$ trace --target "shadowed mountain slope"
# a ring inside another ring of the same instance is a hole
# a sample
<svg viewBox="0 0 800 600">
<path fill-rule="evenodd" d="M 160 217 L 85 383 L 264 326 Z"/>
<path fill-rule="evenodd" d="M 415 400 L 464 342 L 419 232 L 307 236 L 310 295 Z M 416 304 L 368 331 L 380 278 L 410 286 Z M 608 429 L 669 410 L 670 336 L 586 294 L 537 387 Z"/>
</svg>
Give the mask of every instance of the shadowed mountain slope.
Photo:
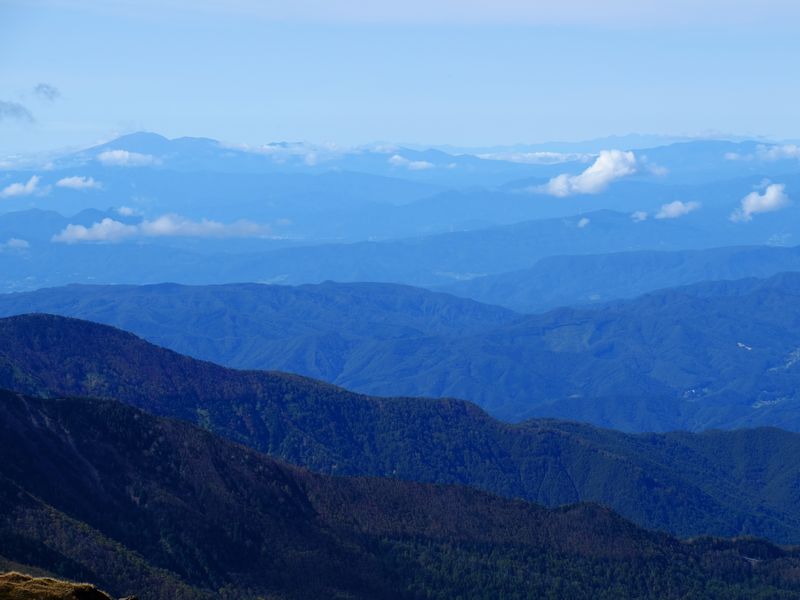
<svg viewBox="0 0 800 600">
<path fill-rule="evenodd" d="M 796 572 L 800 557 L 758 540 L 699 540 L 690 544 L 639 529 L 610 511 L 594 505 L 576 505 L 552 511 L 519 501 L 506 500 L 467 488 L 434 486 L 379 479 L 343 478 L 314 475 L 226 441 L 183 422 L 154 417 L 115 402 L 91 400 L 41 400 L 0 391 L 0 425 L 5 443 L 0 450 L 0 538 L 5 558 L 40 566 L 64 577 L 85 579 L 84 573 L 116 594 L 135 587 L 142 600 L 168 598 L 441 598 L 525 598 L 546 596 L 584 598 L 705 598 L 800 597 Z M 148 569 L 162 578 L 147 578 Z"/>
<path fill-rule="evenodd" d="M 253 371 L 236 371 L 179 355 L 107 326 L 54 316 L 36 315 L 0 319 L 0 386 L 47 396 L 78 395 L 115 398 L 153 413 L 190 420 L 225 437 L 317 471 L 336 474 L 380 476 L 428 482 L 466 484 L 506 496 L 524 498 L 552 506 L 588 500 L 608 505 L 643 526 L 668 530 L 682 536 L 709 533 L 727 536 L 753 534 L 784 542 L 800 542 L 800 521 L 796 463 L 800 465 L 800 435 L 774 429 L 722 432 L 631 435 L 574 423 L 538 420 L 512 425 L 494 420 L 473 404 L 455 400 L 368 397 L 297 376 Z"/>
</svg>

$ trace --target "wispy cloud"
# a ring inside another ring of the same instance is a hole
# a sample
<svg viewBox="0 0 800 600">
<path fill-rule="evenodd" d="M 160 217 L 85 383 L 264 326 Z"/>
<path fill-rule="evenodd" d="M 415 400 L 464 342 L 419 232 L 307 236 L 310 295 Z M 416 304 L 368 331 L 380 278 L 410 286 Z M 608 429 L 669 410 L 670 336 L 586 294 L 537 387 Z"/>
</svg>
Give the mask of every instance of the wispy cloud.
<svg viewBox="0 0 800 600">
<path fill-rule="evenodd" d="M 79 224 L 69 224 L 59 233 L 52 237 L 52 241 L 64 243 L 95 242 L 114 242 L 136 237 L 196 237 L 207 238 L 252 237 L 268 234 L 267 227 L 248 221 L 242 220 L 227 224 L 206 219 L 194 221 L 179 215 L 167 214 L 152 220 L 144 220 L 137 224 L 127 224 L 108 217 L 87 227 Z"/>
<path fill-rule="evenodd" d="M 119 215 L 127 217 L 136 216 L 138 213 L 134 208 L 126 206 L 121 206 L 116 209 L 116 211 Z"/>
<path fill-rule="evenodd" d="M 477 157 L 486 160 L 495 160 L 511 162 L 523 164 L 556 164 L 575 161 L 588 162 L 593 156 L 589 154 L 579 153 L 565 153 L 546 151 L 540 151 L 536 152 L 503 152 L 478 154 Z"/>
<path fill-rule="evenodd" d="M 755 153 L 743 154 L 733 152 L 729 152 L 724 155 L 724 159 L 732 161 L 754 161 L 773 162 L 783 160 L 800 159 L 800 146 L 794 144 L 772 145 L 762 145 L 756 147 Z"/>
<path fill-rule="evenodd" d="M 160 162 L 157 158 L 151 155 L 132 152 L 125 150 L 107 150 L 97 155 L 97 160 L 106 166 L 136 167 L 154 165 Z"/>
<path fill-rule="evenodd" d="M 5 101 L 0 100 L 0 121 L 11 120 L 26 122 L 34 122 L 35 120 L 31 112 L 23 105 L 17 102 Z"/>
<path fill-rule="evenodd" d="M 388 159 L 389 164 L 396 167 L 404 167 L 410 170 L 424 170 L 431 169 L 435 167 L 433 163 L 426 161 L 412 161 L 398 154 L 395 154 Z"/>
<path fill-rule="evenodd" d="M 56 87 L 46 83 L 39 83 L 34 87 L 33 92 L 38 97 L 47 101 L 52 102 L 58 99 L 61 95 L 60 91 Z"/>
<path fill-rule="evenodd" d="M 662 205 L 655 216 L 656 219 L 673 219 L 682 217 L 700 208 L 700 203 L 692 201 L 688 202 L 677 201 L 678 200 Z"/>
<path fill-rule="evenodd" d="M 735 222 L 746 222 L 752 220 L 754 214 L 781 210 L 790 204 L 790 197 L 785 193 L 785 184 L 768 184 L 762 192 L 756 191 L 751 192 L 741 200 L 741 204 L 739 208 L 731 214 L 730 219 Z"/>
<path fill-rule="evenodd" d="M 23 183 L 19 182 L 10 184 L 0 191 L 0 198 L 7 198 L 31 195 L 39 191 L 40 191 L 38 185 L 40 180 L 39 176 L 33 175 L 27 182 Z"/>
<path fill-rule="evenodd" d="M 220 142 L 221 148 L 263 155 L 270 158 L 277 164 L 282 164 L 300 159 L 308 166 L 313 166 L 340 158 L 347 154 L 359 154 L 363 149 L 359 148 L 351 148 L 332 143 L 312 144 L 301 142 L 283 142 L 254 146 L 246 144 L 233 144 Z"/>
<path fill-rule="evenodd" d="M 31 246 L 27 240 L 16 238 L 10 238 L 5 242 L 0 244 L 0 251 L 8 249 L 11 250 L 23 250 L 28 248 Z"/>
<path fill-rule="evenodd" d="M 139 228 L 135 225 L 129 225 L 107 217 L 93 224 L 89 227 L 78 224 L 68 224 L 65 229 L 52 237 L 52 241 L 57 242 L 71 243 L 97 241 L 117 241 L 137 235 Z"/>
<path fill-rule="evenodd" d="M 243 220 L 228 224 L 206 219 L 198 222 L 173 214 L 167 214 L 152 221 L 144 220 L 139 227 L 143 235 L 150 237 L 173 236 L 198 237 L 251 237 L 265 233 L 265 227 L 249 221 Z"/>
<path fill-rule="evenodd" d="M 586 217 L 582 217 L 577 223 L 577 227 L 582 229 L 583 228 L 587 227 L 590 223 L 590 219 Z"/>
<path fill-rule="evenodd" d="M 533 188 L 532 191 L 543 193 L 559 197 L 564 197 L 579 194 L 594 194 L 602 192 L 615 180 L 634 174 L 637 170 L 637 160 L 634 152 L 615 150 L 603 150 L 593 164 L 581 173 L 577 175 L 561 174 L 551 179 L 547 184 Z"/>
<path fill-rule="evenodd" d="M 757 155 L 759 159 L 766 161 L 774 161 L 792 159 L 800 159 L 800 146 L 792 144 L 787 144 L 785 145 L 776 145 L 770 146 L 760 145 L 757 149 Z"/>
<path fill-rule="evenodd" d="M 61 179 L 56 182 L 56 186 L 76 190 L 101 189 L 103 184 L 91 177 L 81 176 L 72 176 L 70 177 L 66 177 Z"/>
<path fill-rule="evenodd" d="M 648 213 L 646 211 L 638 210 L 631 213 L 630 218 L 635 222 L 641 222 L 646 221 L 648 217 Z"/>
</svg>

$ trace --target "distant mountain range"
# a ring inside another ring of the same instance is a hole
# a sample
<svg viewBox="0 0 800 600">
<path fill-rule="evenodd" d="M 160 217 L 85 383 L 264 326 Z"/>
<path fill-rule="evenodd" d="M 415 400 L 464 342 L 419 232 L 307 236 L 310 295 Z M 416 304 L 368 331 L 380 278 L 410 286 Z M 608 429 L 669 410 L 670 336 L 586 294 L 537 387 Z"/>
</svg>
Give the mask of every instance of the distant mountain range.
<svg viewBox="0 0 800 600">
<path fill-rule="evenodd" d="M 791 201 L 800 187 L 800 163 L 796 146 L 748 141 L 688 141 L 615 154 L 594 166 L 596 156 L 549 153 L 540 164 L 531 157 L 489 157 L 396 147 L 341 148 L 282 142 L 257 148 L 232 147 L 206 138 L 167 139 L 154 133 L 136 133 L 75 153 L 57 157 L 38 169 L 0 169 L 0 291 L 16 291 L 72 283 L 158 283 L 166 281 L 193 284 L 245 282 L 318 283 L 324 281 L 376 281 L 436 286 L 533 267 L 543 257 L 641 251 L 688 250 L 741 245 L 796 246 L 800 204 Z M 739 223 L 730 219 L 752 193 L 761 198 L 770 184 L 778 196 Z M 547 183 L 559 181 L 568 188 L 554 192 Z M 614 160 L 627 161 L 624 170 L 614 170 Z"/>
<path fill-rule="evenodd" d="M 0 509 L 2 559 L 72 578 L 88 578 L 116 594 L 135 592 L 143 600 L 270 597 L 291 600 L 326 598 L 378 599 L 563 597 L 566 592 L 575 599 L 681 598 L 740 599 L 759 597 L 800 598 L 799 555 L 758 540 L 725 541 L 705 538 L 688 543 L 637 528 L 606 509 L 593 505 L 578 505 L 552 510 L 471 490 L 371 478 L 339 478 L 308 473 L 219 438 L 186 423 L 155 417 L 115 402 L 91 400 L 41 400 L 0 391 Z"/>
<path fill-rule="evenodd" d="M 775 429 L 723 432 L 632 435 L 571 423 L 537 419 L 513 426 L 492 419 L 473 404 L 455 400 L 368 397 L 288 374 L 230 370 L 155 347 L 123 331 L 84 321 L 41 315 L 0 319 L 0 387 L 51 397 L 70 395 L 114 398 L 158 415 L 188 420 L 227 438 L 319 472 L 341 475 L 383 477 L 424 482 L 468 485 L 508 497 L 526 498 L 552 507 L 588 500 L 609 506 L 641 525 L 682 535 L 760 535 L 779 542 L 796 543 L 800 540 L 800 517 L 795 465 L 800 458 L 800 435 Z"/>
<path fill-rule="evenodd" d="M 666 220 L 632 221 L 629 215 L 611 211 L 598 211 L 573 217 L 520 222 L 513 225 L 378 242 L 301 245 L 290 240 L 222 240 L 176 245 L 162 238 L 152 238 L 146 243 L 71 244 L 33 241 L 20 247 L 12 246 L 0 250 L 1 283 L 7 292 L 70 283 L 157 283 L 167 281 L 194 284 L 245 282 L 318 283 L 326 280 L 391 282 L 427 286 L 437 286 L 486 275 L 531 268 L 543 257 L 570 254 L 575 255 L 648 250 L 677 250 L 724 245 L 729 239 L 692 224 Z M 771 229 L 747 228 L 744 242 L 761 243 L 768 241 L 767 234 Z M 773 214 L 775 224 L 784 229 L 790 221 Z M 12 227 L 4 228 L 2 224 L 7 215 L 0 217 L 0 227 L 13 240 Z"/>
<path fill-rule="evenodd" d="M 655 290 L 709 281 L 740 279 L 750 277 L 769 277 L 782 272 L 800 271 L 800 247 L 747 246 L 673 251 L 643 251 L 602 254 L 545 257 L 528 269 L 479 277 L 432 288 L 487 303 L 504 306 L 519 312 L 534 313 L 566 306 L 575 307 L 604 304 L 613 300 L 632 298 Z"/>
<path fill-rule="evenodd" d="M 171 285 L 143 287 L 76 287 L 0 297 L 0 314 L 11 315 L 36 310 L 86 318 L 125 327 L 156 342 L 194 356 L 242 368 L 274 369 L 308 375 L 369 394 L 450 397 L 473 400 L 497 417 L 516 421 L 542 416 L 580 420 L 629 431 L 697 430 L 772 425 L 800 432 L 798 340 L 800 273 L 784 273 L 766 279 L 708 282 L 659 291 L 592 309 L 561 309 L 538 315 L 521 316 L 500 308 L 417 289 L 385 284 L 328 284 L 298 287 L 242 285 L 191 288 Z"/>
</svg>

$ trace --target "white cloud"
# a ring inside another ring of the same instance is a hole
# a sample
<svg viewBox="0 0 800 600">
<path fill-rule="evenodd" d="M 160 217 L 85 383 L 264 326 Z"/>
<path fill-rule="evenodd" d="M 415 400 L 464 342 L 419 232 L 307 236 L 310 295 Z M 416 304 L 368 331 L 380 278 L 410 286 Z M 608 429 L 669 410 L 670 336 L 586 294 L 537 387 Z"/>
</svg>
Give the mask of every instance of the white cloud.
<svg viewBox="0 0 800 600">
<path fill-rule="evenodd" d="M 193 221 L 179 215 L 168 214 L 151 221 L 145 220 L 139 226 L 142 235 L 150 237 L 173 236 L 198 237 L 251 237 L 264 233 L 264 227 L 253 222 L 242 220 L 228 224 L 210 220 Z"/>
<path fill-rule="evenodd" d="M 800 146 L 792 144 L 788 144 L 786 145 L 775 145 L 769 146 L 763 145 L 759 145 L 756 152 L 759 159 L 766 161 L 774 161 L 792 159 L 800 159 Z"/>
<path fill-rule="evenodd" d="M 247 144 L 219 142 L 220 148 L 262 155 L 271 159 L 274 163 L 283 164 L 300 158 L 307 166 L 312 167 L 340 158 L 348 154 L 359 154 L 362 150 L 358 148 L 353 148 L 332 143 L 312 144 L 304 142 L 280 142 L 254 146 Z"/>
<path fill-rule="evenodd" d="M 646 221 L 648 217 L 648 212 L 639 210 L 631 213 L 630 218 L 635 222 L 641 222 Z"/>
<path fill-rule="evenodd" d="M 701 205 L 697 202 L 684 202 L 676 200 L 670 203 L 662 205 L 655 216 L 656 219 L 675 219 L 686 215 L 698 209 Z"/>
<path fill-rule="evenodd" d="M 152 155 L 144 154 L 122 150 L 108 150 L 101 153 L 97 156 L 97 160 L 106 166 L 112 166 L 133 167 L 154 165 L 159 163 L 158 159 Z"/>
<path fill-rule="evenodd" d="M 10 238 L 4 243 L 0 243 L 0 250 L 9 249 L 26 249 L 30 247 L 29 242 L 25 240 L 17 238 Z"/>
<path fill-rule="evenodd" d="M 65 243 L 88 242 L 94 241 L 113 242 L 133 237 L 252 237 L 267 233 L 265 226 L 242 220 L 228 224 L 209 220 L 193 221 L 179 215 L 167 214 L 152 220 L 145 220 L 137 224 L 126 224 L 108 217 L 87 227 L 79 224 L 70 224 L 58 234 L 52 237 L 52 241 Z"/>
<path fill-rule="evenodd" d="M 137 215 L 137 211 L 133 208 L 126 206 L 121 206 L 116 209 L 117 213 L 121 216 L 129 217 Z"/>
<path fill-rule="evenodd" d="M 41 177 L 33 175 L 26 183 L 13 183 L 5 187 L 0 193 L 0 198 L 6 198 L 30 195 L 39 191 L 38 185 Z"/>
<path fill-rule="evenodd" d="M 396 154 L 388 159 L 389 164 L 396 167 L 405 167 L 411 170 L 426 170 L 436 167 L 433 163 L 426 161 L 412 161 L 400 155 Z"/>
<path fill-rule="evenodd" d="M 755 153 L 745 154 L 741 154 L 733 152 L 729 152 L 724 155 L 724 159 L 732 161 L 750 161 L 757 160 L 767 162 L 772 162 L 782 160 L 800 159 L 800 146 L 794 144 L 774 145 L 762 145 L 757 146 Z"/>
<path fill-rule="evenodd" d="M 603 150 L 592 165 L 578 175 L 561 174 L 551 179 L 547 184 L 534 188 L 533 191 L 546 193 L 555 196 L 564 197 L 576 194 L 593 194 L 601 192 L 611 183 L 615 180 L 635 173 L 637 169 L 637 161 L 633 152 L 616 150 Z"/>
<path fill-rule="evenodd" d="M 555 164 L 574 161 L 587 162 L 592 158 L 592 155 L 580 153 L 565 153 L 545 151 L 537 152 L 506 152 L 479 154 L 476 157 L 486 160 L 496 160 L 505 161 L 523 164 Z"/>
<path fill-rule="evenodd" d="M 71 224 L 67 225 L 65 229 L 52 237 L 52 241 L 70 243 L 90 241 L 118 241 L 122 239 L 134 236 L 138 231 L 138 227 L 134 225 L 128 225 L 107 217 L 101 221 L 93 224 L 89 227 L 82 225 Z"/>
<path fill-rule="evenodd" d="M 647 165 L 647 170 L 653 175 L 659 177 L 666 177 L 669 173 L 669 169 L 666 167 L 654 164 Z"/>
<path fill-rule="evenodd" d="M 79 176 L 72 176 L 70 177 L 66 177 L 61 179 L 56 182 L 56 186 L 77 190 L 96 189 L 102 189 L 102 184 L 91 177 Z"/>
<path fill-rule="evenodd" d="M 590 223 L 590 219 L 586 217 L 582 217 L 577 223 L 577 227 L 580 228 L 585 228 Z"/>
<path fill-rule="evenodd" d="M 785 185 L 781 184 L 768 184 L 763 192 L 755 191 L 751 192 L 741 200 L 741 206 L 731 214 L 730 219 L 736 222 L 742 221 L 743 222 L 750 221 L 753 215 L 758 213 L 771 212 L 783 209 L 790 204 L 790 198 L 785 192 Z"/>
</svg>

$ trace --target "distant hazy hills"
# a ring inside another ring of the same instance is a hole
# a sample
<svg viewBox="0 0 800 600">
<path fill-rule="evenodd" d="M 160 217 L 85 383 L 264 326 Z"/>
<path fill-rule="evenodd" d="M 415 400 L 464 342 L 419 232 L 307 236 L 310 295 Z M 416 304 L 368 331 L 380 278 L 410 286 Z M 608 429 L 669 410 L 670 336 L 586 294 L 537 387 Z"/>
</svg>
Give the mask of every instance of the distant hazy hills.
<svg viewBox="0 0 800 600">
<path fill-rule="evenodd" d="M 327 284 L 294 288 L 250 285 L 187 287 L 170 285 L 142 287 L 75 287 L 0 297 L 0 315 L 39 311 L 82 317 L 120 326 L 184 353 L 237 367 L 284 370 L 323 379 L 358 391 L 380 395 L 449 396 L 475 401 L 494 415 L 513 420 L 542 416 L 575 419 L 632 431 L 776 425 L 800 432 L 799 379 L 800 273 L 785 273 L 766 279 L 709 282 L 660 291 L 594 309 L 561 309 L 539 315 L 519 316 L 507 310 L 409 287 L 372 284 Z"/>
<path fill-rule="evenodd" d="M 435 286 L 485 275 L 530 268 L 542 258 L 555 255 L 604 253 L 643 250 L 677 250 L 726 244 L 731 238 L 692 224 L 666 220 L 631 221 L 630 215 L 612 211 L 597 211 L 573 217 L 528 221 L 504 226 L 393 240 L 313 245 L 300 245 L 298 241 L 265 239 L 213 239 L 203 242 L 175 242 L 173 238 L 150 238 L 141 243 L 53 243 L 45 234 L 21 247 L 8 246 L 0 251 L 1 283 L 7 292 L 68 283 L 158 283 L 166 281 L 193 284 L 246 282 L 317 283 L 328 280 L 343 281 L 373 281 Z M 736 242 L 764 243 L 770 231 L 782 231 L 788 223 L 773 215 L 772 224 L 782 229 L 752 227 L 737 233 Z M 0 227 L 11 240 L 17 225 L 3 228 L 3 220 L 17 217 L 13 214 L 0 216 Z"/>
<path fill-rule="evenodd" d="M 156 134 L 138 133 L 56 159 L 38 169 L 0 170 L 0 290 L 10 291 L 73 283 L 157 283 L 167 281 L 191 284 L 254 282 L 315 283 L 326 281 L 378 281 L 434 286 L 534 267 L 542 257 L 635 251 L 678 250 L 747 245 L 797 245 L 800 205 L 792 200 L 800 186 L 800 167 L 794 147 L 751 142 L 695 141 L 637 150 L 624 177 L 602 171 L 597 185 L 558 197 L 541 188 L 555 176 L 572 182 L 593 164 L 596 156 L 549 153 L 543 165 L 535 156 L 512 156 L 513 160 L 396 147 L 334 148 L 282 142 L 258 148 L 231 147 L 206 138 L 167 139 Z M 730 217 L 752 193 L 761 205 L 748 221 L 732 222 Z M 769 183 L 781 190 L 781 197 L 764 198 Z M 72 236 L 57 237 L 73 224 Z"/>
<path fill-rule="evenodd" d="M 582 306 L 607 303 L 612 300 L 630 298 L 655 290 L 707 281 L 738 279 L 749 277 L 767 277 L 786 271 L 800 271 L 800 247 L 727 247 L 702 250 L 625 252 L 621 253 L 545 257 L 528 269 L 481 277 L 437 287 L 436 289 L 491 304 L 502 305 L 521 312 L 539 312 L 563 306 Z"/>
<path fill-rule="evenodd" d="M 465 484 L 510 497 L 521 497 L 551 506 L 587 500 L 606 504 L 641 525 L 683 535 L 758 535 L 784 542 L 800 542 L 800 499 L 796 485 L 796 465 L 800 459 L 800 435 L 775 429 L 725 432 L 630 435 L 577 424 L 540 420 L 511 426 L 494 420 L 472 404 L 454 400 L 378 398 L 359 395 L 293 375 L 231 370 L 185 357 L 151 345 L 125 332 L 88 322 L 49 316 L 25 316 L 0 320 L 0 387 L 49 396 L 76 395 L 115 398 L 153 413 L 192 421 L 225 437 L 317 471 L 345 475 L 369 475 L 427 482 Z"/>
<path fill-rule="evenodd" d="M 566 591 L 575 599 L 682 598 L 693 595 L 708 599 L 767 597 L 800 598 L 797 555 L 764 542 L 701 539 L 688 544 L 637 528 L 610 511 L 595 505 L 577 505 L 549 511 L 517 500 L 507 500 L 462 487 L 446 487 L 371 478 L 339 478 L 310 474 L 209 434 L 183 422 L 157 418 L 117 403 L 91 400 L 39 400 L 0 391 L 0 536 L 2 559 L 72 578 L 89 579 L 118 594 L 135 592 L 143 600 L 274 597 L 309 600 L 320 598 L 386 599 L 455 598 L 472 599 L 562 597 Z"/>
<path fill-rule="evenodd" d="M 45 312 L 97 321 L 132 331 L 155 343 L 192 356 L 243 368 L 277 369 L 308 374 L 331 381 L 336 380 L 356 355 L 368 356 L 385 343 L 400 343 L 432 335 L 455 337 L 489 330 L 517 319 L 519 315 L 506 309 L 412 287 L 388 284 L 363 283 L 347 284 L 325 283 L 317 285 L 291 286 L 236 284 L 218 286 L 183 286 L 172 284 L 148 286 L 71 286 L 22 294 L 0 295 L 0 316 L 31 312 Z"/>
</svg>

